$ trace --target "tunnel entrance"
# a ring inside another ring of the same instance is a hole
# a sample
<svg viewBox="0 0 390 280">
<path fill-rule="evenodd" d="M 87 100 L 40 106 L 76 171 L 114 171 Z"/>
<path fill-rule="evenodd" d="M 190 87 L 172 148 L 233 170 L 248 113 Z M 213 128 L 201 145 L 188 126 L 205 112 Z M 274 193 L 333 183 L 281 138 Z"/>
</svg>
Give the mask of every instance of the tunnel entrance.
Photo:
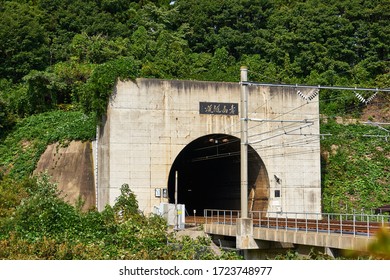
<svg viewBox="0 0 390 280">
<path fill-rule="evenodd" d="M 211 134 L 199 138 L 193 141 L 184 148 L 179 154 L 175 160 L 171 168 L 168 181 L 168 194 L 170 203 L 175 203 L 175 176 L 176 170 L 178 175 L 178 204 L 185 204 L 187 214 L 193 215 L 193 210 L 196 210 L 197 215 L 203 215 L 203 209 L 240 210 L 240 139 L 231 135 L 221 134 Z M 248 210 L 266 210 L 268 206 L 269 190 L 269 184 L 268 175 L 264 164 L 260 157 L 254 149 L 249 146 L 248 151 Z"/>
</svg>

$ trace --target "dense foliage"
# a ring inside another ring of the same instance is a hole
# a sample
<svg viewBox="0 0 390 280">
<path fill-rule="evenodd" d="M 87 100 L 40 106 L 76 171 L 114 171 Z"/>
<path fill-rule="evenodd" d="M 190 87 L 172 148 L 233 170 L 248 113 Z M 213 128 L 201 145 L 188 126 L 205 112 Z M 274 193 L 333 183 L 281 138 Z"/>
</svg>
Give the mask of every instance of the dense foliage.
<svg viewBox="0 0 390 280">
<path fill-rule="evenodd" d="M 62 111 L 55 111 L 53 112 L 48 112 L 31 116 L 20 121 L 14 129 L 0 143 L 0 174 L 8 174 L 9 177 L 21 179 L 32 174 L 33 171 L 41 155 L 49 144 L 56 142 L 61 142 L 65 144 L 71 140 L 90 140 L 94 139 L 96 130 L 95 125 L 95 117 L 86 115 L 81 112 L 73 111 L 66 112 Z"/>
<path fill-rule="evenodd" d="M 333 120 L 328 120 L 328 122 L 321 125 L 322 133 L 333 135 L 321 140 L 322 158 L 323 212 L 328 213 L 350 213 L 354 212 L 372 214 L 372 210 L 376 208 L 390 203 L 389 191 L 390 181 L 390 144 L 383 138 L 389 134 L 378 127 L 360 124 L 349 124 L 351 125 L 338 124 Z M 384 137 L 366 137 L 367 135 L 380 136 Z"/>
<path fill-rule="evenodd" d="M 328 1 L 310 0 L 291 1 L 287 0 L 134 0 L 0 0 L 0 258 L 69 259 L 150 258 L 216 258 L 207 248 L 208 240 L 189 241 L 185 239 L 179 243 L 166 234 L 164 222 L 156 217 L 147 218 L 135 212 L 136 201 L 126 185 L 116 206 L 108 208 L 101 213 L 94 211 L 83 213 L 76 207 L 63 203 L 57 196 L 56 189 L 43 178 L 29 178 L 39 157 L 48 144 L 58 141 L 64 144 L 71 140 L 89 140 L 95 137 L 95 125 L 105 111 L 109 97 L 117 79 L 134 79 L 138 77 L 224 81 L 238 81 L 240 65 L 249 66 L 249 80 L 274 83 L 293 83 L 386 88 L 390 86 L 389 50 L 390 46 L 390 2 L 386 0 L 361 1 L 357 0 Z M 322 140 L 323 210 L 331 212 L 370 209 L 384 203 L 390 203 L 388 194 L 390 147 L 384 138 L 370 138 L 361 136 L 368 133 L 378 134 L 378 127 L 368 127 L 364 125 L 343 125 L 331 121 L 322 123 L 321 132 L 333 135 Z M 331 118 L 342 114 L 359 118 L 366 108 L 351 92 L 322 90 L 320 96 L 320 111 Z M 371 120 L 390 121 L 390 95 L 379 92 L 371 104 L 377 109 Z M 382 136 L 389 133 L 381 129 Z M 171 248 L 185 248 L 179 251 Z M 123 212 L 117 207 L 125 207 Z"/>
<path fill-rule="evenodd" d="M 30 177 L 40 156 L 49 143 L 58 142 L 65 146 L 71 140 L 92 140 L 95 134 L 95 118 L 78 111 L 63 111 L 58 110 L 30 116 L 19 122 L 16 126 L 0 143 L 0 259 L 240 259 L 235 253 L 223 252 L 218 256 L 211 248 L 211 240 L 207 238 L 198 238 L 194 240 L 190 238 L 177 239 L 173 231 L 169 233 L 165 220 L 158 216 L 147 217 L 138 212 L 138 202 L 129 185 L 124 184 L 114 206 L 107 206 L 103 212 L 92 209 L 86 212 L 82 211 L 83 201 L 72 205 L 65 202 L 54 184 L 50 183 L 48 176 L 44 174 L 40 177 Z"/>
<path fill-rule="evenodd" d="M 387 0 L 364 1 L 354 0 L 333 1 L 240 0 L 219 0 L 215 1 L 197 0 L 168 0 L 130 1 L 118 0 L 14 1 L 0 0 L 0 108 L 5 108 L 0 117 L 0 127 L 8 127 L 15 118 L 50 110 L 61 104 L 70 104 L 74 107 L 101 112 L 107 101 L 106 89 L 112 87 L 116 77 L 125 78 L 148 77 L 227 81 L 237 81 L 239 77 L 239 65 L 249 65 L 251 79 L 256 81 L 302 83 L 333 85 L 389 87 L 389 64 L 390 28 L 388 23 L 390 4 Z M 334 100 L 336 92 L 323 92 L 321 98 L 327 101 L 322 108 L 324 112 L 337 112 L 352 100 Z"/>
<path fill-rule="evenodd" d="M 101 212 L 94 210 L 85 213 L 63 201 L 59 196 L 56 186 L 49 182 L 49 178 L 45 174 L 41 177 L 29 179 L 25 184 L 27 195 L 23 195 L 22 202 L 13 209 L 13 213 L 6 217 L 0 217 L 0 259 L 220 259 L 238 259 L 238 255 L 227 253 L 218 256 L 210 248 L 210 240 L 206 238 L 199 238 L 195 240 L 188 238 L 176 239 L 173 233 L 168 234 L 165 220 L 158 216 L 146 217 L 138 212 L 138 206 L 135 196 L 126 184 L 121 187 L 121 194 L 113 207 L 108 206 Z"/>
</svg>

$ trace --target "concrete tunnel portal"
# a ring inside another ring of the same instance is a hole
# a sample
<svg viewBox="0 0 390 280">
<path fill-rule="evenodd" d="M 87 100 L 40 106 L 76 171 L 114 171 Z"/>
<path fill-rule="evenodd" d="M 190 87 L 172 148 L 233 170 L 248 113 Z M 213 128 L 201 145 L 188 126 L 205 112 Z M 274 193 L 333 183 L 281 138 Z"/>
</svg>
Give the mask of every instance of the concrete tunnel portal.
<svg viewBox="0 0 390 280">
<path fill-rule="evenodd" d="M 168 181 L 168 195 L 170 203 L 175 203 L 175 175 L 177 170 L 178 184 L 178 188 L 177 195 L 179 204 L 185 204 L 186 211 L 188 215 L 193 215 L 196 209 L 196 215 L 203 215 L 203 209 L 240 210 L 240 139 L 231 135 L 223 134 L 211 134 L 199 138 L 188 144 L 179 154 L 176 158 L 171 168 Z M 248 210 L 267 210 L 269 198 L 269 180 L 265 165 L 258 154 L 250 145 L 248 148 Z"/>
<path fill-rule="evenodd" d="M 103 211 L 107 205 L 113 205 L 120 194 L 120 186 L 127 182 L 137 196 L 140 212 L 153 213 L 161 203 L 174 203 L 175 170 L 179 178 L 178 202 L 185 204 L 190 216 L 196 208 L 197 214 L 202 215 L 202 210 L 207 208 L 240 209 L 240 141 L 239 137 L 240 125 L 239 109 L 242 86 L 238 83 L 138 78 L 134 80 L 123 81 L 118 80 L 108 103 L 107 113 L 99 123 L 93 156 L 94 160 L 96 203 L 99 211 Z M 255 85 L 248 88 L 248 109 L 249 117 L 254 119 L 275 120 L 266 124 L 266 130 L 253 125 L 252 135 L 261 134 L 261 143 L 249 146 L 249 210 L 267 210 L 269 215 L 279 212 L 299 212 L 316 213 L 321 211 L 321 175 L 320 142 L 316 136 L 320 133 L 318 89 L 277 86 Z M 291 123 L 291 130 L 299 129 L 300 133 L 287 133 L 280 137 L 276 137 L 287 126 L 282 120 L 295 120 L 299 123 Z M 305 141 L 311 145 L 297 145 Z M 309 121 L 302 125 L 301 120 Z"/>
</svg>

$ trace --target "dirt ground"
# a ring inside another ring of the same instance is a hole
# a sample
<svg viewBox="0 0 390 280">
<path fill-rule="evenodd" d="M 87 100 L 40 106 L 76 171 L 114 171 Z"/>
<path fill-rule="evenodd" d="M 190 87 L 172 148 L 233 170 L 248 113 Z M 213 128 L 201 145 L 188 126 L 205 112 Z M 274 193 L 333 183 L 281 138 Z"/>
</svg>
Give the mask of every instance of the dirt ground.
<svg viewBox="0 0 390 280">
<path fill-rule="evenodd" d="M 361 117 L 362 122 L 363 121 L 385 122 L 390 122 L 390 101 L 389 99 L 384 97 L 378 96 L 378 98 L 376 98 L 363 109 L 363 113 Z"/>
</svg>

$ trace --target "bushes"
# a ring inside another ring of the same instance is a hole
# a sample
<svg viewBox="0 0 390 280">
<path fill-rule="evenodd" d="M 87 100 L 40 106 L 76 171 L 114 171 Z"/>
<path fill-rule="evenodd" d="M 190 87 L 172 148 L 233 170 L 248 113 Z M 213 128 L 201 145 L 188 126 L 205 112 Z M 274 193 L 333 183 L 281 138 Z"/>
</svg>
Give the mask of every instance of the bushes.
<svg viewBox="0 0 390 280">
<path fill-rule="evenodd" d="M 16 181 L 9 178 L 0 178 L 0 223 L 1 225 L 1 220 L 12 215 L 16 207 L 20 204 L 23 199 L 27 197 L 26 187 L 31 183 L 31 179 L 26 179 L 21 182 L 17 183 Z"/>
<path fill-rule="evenodd" d="M 12 215 L 8 225 L 16 235 L 18 237 L 28 241 L 40 240 L 46 237 L 56 237 L 56 239 L 63 239 L 63 236 L 68 234 L 68 230 L 73 230 L 73 225 L 75 225 L 78 219 L 78 216 L 74 208 L 70 205 L 66 203 L 58 197 L 58 193 L 55 185 L 51 184 L 47 175 L 43 175 L 42 177 L 36 178 L 36 180 L 27 191 L 29 192 L 29 196 L 25 199 L 17 206 L 13 215 Z"/>
<path fill-rule="evenodd" d="M 134 79 L 138 77 L 139 69 L 139 63 L 132 58 L 128 57 L 120 58 L 100 65 L 95 68 L 87 82 L 80 88 L 79 97 L 81 106 L 86 113 L 94 112 L 99 116 L 105 113 L 108 103 L 110 97 L 114 88 L 114 86 L 118 79 L 124 80 L 129 79 Z"/>
<path fill-rule="evenodd" d="M 25 186 L 27 191 L 23 198 L 15 199 L 13 208 L 1 206 L 0 213 L 5 210 L 13 213 L 1 219 L 0 228 L 0 259 L 216 259 L 220 258 L 210 250 L 210 239 L 204 238 L 194 240 L 187 238 L 177 241 L 173 233 L 168 233 L 166 222 L 163 218 L 156 216 L 147 217 L 138 212 L 138 204 L 134 195 L 126 183 L 121 188 L 121 194 L 113 207 L 108 206 L 101 212 L 94 210 L 84 213 L 60 199 L 55 185 L 51 184 L 47 175 L 31 179 Z M 221 257 L 237 258 L 237 255 L 227 254 Z"/>
<path fill-rule="evenodd" d="M 32 173 L 39 158 L 49 144 L 59 141 L 64 142 L 72 140 L 87 140 L 94 139 L 96 131 L 95 123 L 96 121 L 94 115 L 86 115 L 80 112 L 73 112 L 53 111 L 31 116 L 23 120 L 5 137 L 4 141 L 0 142 L 0 172 L 9 174 L 10 178 L 21 179 L 27 177 Z"/>
<path fill-rule="evenodd" d="M 127 184 L 123 184 L 120 189 L 121 193 L 119 197 L 117 197 L 115 205 L 113 209 L 117 214 L 119 216 L 120 220 L 126 220 L 133 216 L 138 214 L 138 203 L 134 194 L 130 189 L 129 185 Z"/>
<path fill-rule="evenodd" d="M 104 251 L 98 246 L 91 244 L 75 243 L 60 241 L 44 238 L 35 242 L 31 242 L 18 238 L 12 235 L 7 239 L 0 240 L 0 259 L 27 260 L 36 260 L 40 259 L 51 260 L 80 260 L 91 259 L 95 260 L 104 258 Z"/>
<path fill-rule="evenodd" d="M 386 135 L 378 127 L 357 124 L 351 125 L 342 125 L 331 121 L 321 126 L 321 133 L 331 133 L 331 136 L 321 140 L 321 146 L 323 159 L 322 163 L 323 206 L 323 212 L 340 213 L 346 212 L 350 213 L 354 210 L 359 212 L 364 210 L 368 212 L 373 208 L 390 203 L 390 199 L 388 195 L 388 188 L 390 181 L 389 169 L 390 163 L 389 152 L 390 154 L 390 145 L 381 138 L 371 138 L 362 136 L 369 134 L 375 135 L 379 134 Z"/>
</svg>

